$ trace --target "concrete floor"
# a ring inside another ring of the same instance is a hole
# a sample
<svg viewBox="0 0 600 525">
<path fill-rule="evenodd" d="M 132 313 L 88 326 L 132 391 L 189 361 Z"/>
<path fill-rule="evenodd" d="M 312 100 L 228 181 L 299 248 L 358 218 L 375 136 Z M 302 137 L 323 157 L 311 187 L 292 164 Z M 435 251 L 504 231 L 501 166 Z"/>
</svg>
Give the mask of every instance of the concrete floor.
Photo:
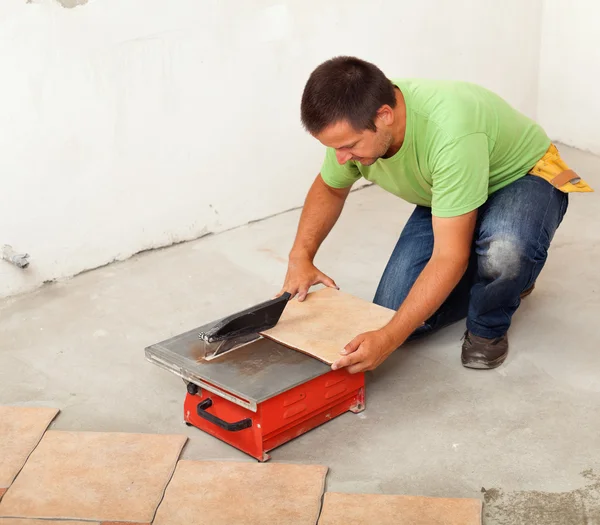
<svg viewBox="0 0 600 525">
<path fill-rule="evenodd" d="M 533 295 L 523 302 L 510 332 L 511 351 L 506 364 L 495 371 L 471 371 L 460 366 L 462 323 L 396 352 L 367 379 L 367 410 L 361 415 L 346 414 L 272 452 L 273 461 L 323 464 L 330 467 L 326 489 L 336 491 L 486 498 L 485 524 L 581 523 L 600 518 L 599 486 L 600 462 L 600 272 L 600 218 L 598 197 L 596 193 L 573 195 L 566 219 L 556 236 L 548 262 Z M 53 406 L 62 410 L 52 427 L 58 429 L 186 434 L 189 438 L 183 458 L 252 460 L 229 446 L 182 423 L 183 381 L 144 360 L 144 347 L 268 298 L 280 288 L 286 269 L 286 259 L 300 212 L 294 211 L 215 236 L 153 252 L 43 287 L 38 292 L 0 301 L 0 404 Z M 412 207 L 374 186 L 352 193 L 343 216 L 316 261 L 346 291 L 371 301 L 379 277 Z M 600 191 L 600 158 L 562 147 L 572 167 Z"/>
</svg>

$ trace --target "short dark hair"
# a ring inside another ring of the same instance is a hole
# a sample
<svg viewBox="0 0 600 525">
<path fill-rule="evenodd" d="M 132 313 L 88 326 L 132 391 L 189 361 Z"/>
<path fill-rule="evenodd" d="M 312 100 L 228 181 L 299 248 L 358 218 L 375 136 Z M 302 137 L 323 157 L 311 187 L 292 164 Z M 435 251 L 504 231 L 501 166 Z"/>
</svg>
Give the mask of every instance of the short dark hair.
<svg viewBox="0 0 600 525">
<path fill-rule="evenodd" d="M 301 103 L 301 120 L 306 130 L 312 134 L 319 133 L 328 126 L 345 119 L 358 131 L 368 129 L 376 131 L 374 119 L 379 108 L 386 104 L 393 108 L 396 104 L 394 85 L 377 66 L 355 57 L 347 56 L 340 56 L 328 60 L 317 67 L 310 76 L 305 86 Z"/>
</svg>

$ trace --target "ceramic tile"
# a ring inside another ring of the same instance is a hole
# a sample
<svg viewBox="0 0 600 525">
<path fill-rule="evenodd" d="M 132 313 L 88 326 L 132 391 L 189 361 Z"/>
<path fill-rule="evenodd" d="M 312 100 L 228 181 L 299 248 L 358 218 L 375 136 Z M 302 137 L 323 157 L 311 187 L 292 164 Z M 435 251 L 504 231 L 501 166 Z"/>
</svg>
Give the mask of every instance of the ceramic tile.
<svg viewBox="0 0 600 525">
<path fill-rule="evenodd" d="M 13 481 L 31 453 L 39 442 L 50 423 L 55 418 L 59 411 L 53 408 L 35 407 L 0 406 L 0 499 Z"/>
<path fill-rule="evenodd" d="M 84 521 L 62 520 L 40 520 L 25 518 L 0 518 L 0 525 L 102 525 L 95 521 Z"/>
<path fill-rule="evenodd" d="M 443 498 L 391 495 L 326 493 L 324 499 L 322 510 L 318 525 L 400 525 L 481 525 L 482 502 L 476 499 Z"/>
<path fill-rule="evenodd" d="M 167 435 L 48 431 L 0 503 L 0 517 L 18 517 L 60 519 L 84 519 L 96 521 L 147 523 L 151 522 L 187 438 L 179 435 Z"/>
<path fill-rule="evenodd" d="M 313 356 L 330 365 L 340 357 L 340 352 L 352 339 L 361 333 L 378 329 L 386 325 L 396 312 L 332 288 L 324 288 L 317 291 L 309 293 L 304 301 L 292 300 L 288 303 L 277 325 L 261 334 L 285 345 Z"/>
<path fill-rule="evenodd" d="M 153 525 L 253 525 L 315 525 L 319 512 L 327 468 L 323 466 L 245 462 L 224 462 L 180 461 L 159 508 Z"/>
</svg>

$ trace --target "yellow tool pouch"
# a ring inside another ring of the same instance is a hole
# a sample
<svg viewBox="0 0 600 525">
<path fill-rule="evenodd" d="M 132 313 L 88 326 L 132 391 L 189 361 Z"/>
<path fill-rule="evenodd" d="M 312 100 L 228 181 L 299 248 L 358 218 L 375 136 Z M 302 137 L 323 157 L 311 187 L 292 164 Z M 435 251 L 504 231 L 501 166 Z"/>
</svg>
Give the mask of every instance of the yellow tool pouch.
<svg viewBox="0 0 600 525">
<path fill-rule="evenodd" d="M 593 192 L 594 190 L 574 171 L 568 167 L 561 157 L 555 145 L 551 145 L 545 154 L 528 173 L 541 177 L 546 180 L 555 187 L 564 193 L 579 192 Z"/>
</svg>

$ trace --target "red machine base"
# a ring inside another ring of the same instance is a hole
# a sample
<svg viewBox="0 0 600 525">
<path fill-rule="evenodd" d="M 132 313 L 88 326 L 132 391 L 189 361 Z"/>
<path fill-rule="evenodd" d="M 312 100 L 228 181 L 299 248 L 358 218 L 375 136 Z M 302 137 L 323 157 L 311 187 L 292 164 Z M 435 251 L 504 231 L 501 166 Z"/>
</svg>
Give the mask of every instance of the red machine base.
<svg viewBox="0 0 600 525">
<path fill-rule="evenodd" d="M 343 370 L 332 371 L 257 404 L 256 412 L 218 395 L 190 384 L 184 404 L 184 419 L 187 424 L 194 426 L 239 449 L 262 462 L 267 461 L 270 457 L 267 452 L 348 411 L 356 413 L 363 411 L 365 407 L 365 386 L 363 373 L 353 375 Z"/>
</svg>

